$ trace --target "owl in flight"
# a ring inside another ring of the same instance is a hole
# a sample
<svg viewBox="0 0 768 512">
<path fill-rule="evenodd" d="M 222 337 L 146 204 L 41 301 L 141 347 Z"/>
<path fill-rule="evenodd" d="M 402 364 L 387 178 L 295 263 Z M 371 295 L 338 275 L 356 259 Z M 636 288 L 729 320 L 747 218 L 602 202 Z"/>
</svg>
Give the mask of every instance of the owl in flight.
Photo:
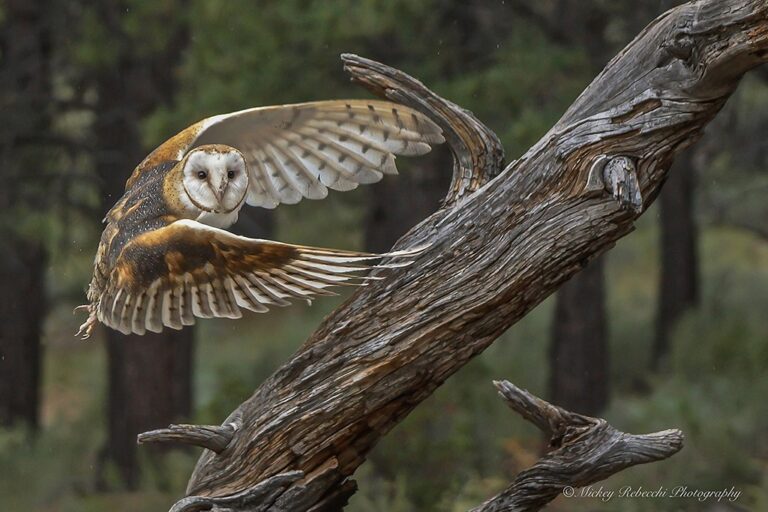
<svg viewBox="0 0 768 512">
<path fill-rule="evenodd" d="M 160 332 L 164 326 L 177 329 L 194 324 L 195 317 L 241 318 L 241 308 L 263 313 L 271 306 L 285 306 L 289 299 L 331 294 L 326 287 L 361 282 L 355 273 L 370 268 L 369 262 L 383 255 L 316 248 L 243 237 L 224 230 L 236 221 L 243 204 L 273 209 L 280 203 L 295 204 L 303 198 L 323 199 L 330 189 L 345 191 L 380 180 L 384 174 L 396 174 L 395 155 L 419 155 L 430 151 L 430 145 L 445 141 L 438 126 L 415 110 L 384 101 L 325 101 L 250 109 L 211 117 L 190 126 L 160 145 L 138 165 L 126 183 L 125 193 L 103 219 L 106 224 L 95 258 L 93 275 L 87 294 L 89 304 L 81 306 L 89 315 L 77 334 L 87 338 L 98 321 L 123 333 Z M 410 256 L 413 252 L 405 251 L 387 256 Z"/>
</svg>

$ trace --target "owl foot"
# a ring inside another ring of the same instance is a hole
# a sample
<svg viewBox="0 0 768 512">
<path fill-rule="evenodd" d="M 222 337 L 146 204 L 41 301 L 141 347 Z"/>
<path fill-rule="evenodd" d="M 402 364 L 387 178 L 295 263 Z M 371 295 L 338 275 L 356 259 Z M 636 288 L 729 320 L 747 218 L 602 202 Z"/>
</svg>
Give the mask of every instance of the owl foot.
<svg viewBox="0 0 768 512">
<path fill-rule="evenodd" d="M 91 305 L 80 305 L 73 310 L 73 314 L 83 310 L 88 312 L 88 317 L 84 323 L 79 328 L 75 336 L 80 337 L 84 340 L 88 339 L 91 335 L 94 328 L 97 323 L 96 313 L 95 308 Z"/>
</svg>

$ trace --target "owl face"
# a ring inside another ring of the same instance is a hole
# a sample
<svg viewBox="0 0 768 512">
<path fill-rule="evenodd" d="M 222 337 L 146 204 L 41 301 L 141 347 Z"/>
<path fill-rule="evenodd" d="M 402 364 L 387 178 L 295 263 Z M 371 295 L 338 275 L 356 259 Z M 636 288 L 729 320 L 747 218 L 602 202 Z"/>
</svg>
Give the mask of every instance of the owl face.
<svg viewBox="0 0 768 512">
<path fill-rule="evenodd" d="M 202 210 L 214 213 L 230 213 L 241 206 L 247 192 L 249 179 L 244 157 L 239 151 L 232 147 L 219 145 L 204 145 L 191 151 L 186 157 L 182 172 L 182 178 L 184 190 L 193 204 Z"/>
</svg>

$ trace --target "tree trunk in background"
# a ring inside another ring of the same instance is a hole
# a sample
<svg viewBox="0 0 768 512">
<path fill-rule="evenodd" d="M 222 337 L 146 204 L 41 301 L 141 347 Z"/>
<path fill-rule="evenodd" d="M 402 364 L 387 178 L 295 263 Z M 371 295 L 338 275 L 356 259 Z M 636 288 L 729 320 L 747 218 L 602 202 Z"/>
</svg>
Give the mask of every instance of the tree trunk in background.
<svg viewBox="0 0 768 512">
<path fill-rule="evenodd" d="M 387 176 L 368 190 L 369 207 L 365 223 L 365 250 L 373 252 L 387 252 L 399 238 L 412 227 L 436 210 L 444 196 L 443 192 L 450 182 L 450 176 L 444 170 L 450 167 L 450 153 L 443 148 L 438 147 L 427 157 L 423 157 L 423 163 L 411 169 L 406 169 L 397 177 Z"/>
<path fill-rule="evenodd" d="M 273 237 L 275 230 L 275 219 L 274 210 L 254 207 L 248 207 L 241 210 L 237 221 L 229 230 L 239 235 L 254 238 L 264 238 L 269 239 Z"/>
<path fill-rule="evenodd" d="M 608 331 L 605 304 L 604 273 L 604 257 L 600 257 L 574 276 L 558 291 L 550 341 L 549 356 L 550 371 L 549 380 L 549 398 L 555 404 L 582 414 L 597 415 L 607 406 L 610 394 Z M 604 36 L 608 17 L 602 6 L 592 2 L 587 5 L 581 0 L 559 0 L 556 26 L 565 39 L 582 47 L 595 74 L 600 71 L 613 53 Z"/>
<path fill-rule="evenodd" d="M 108 445 L 106 454 L 109 461 L 115 463 L 127 488 L 134 488 L 139 484 L 140 470 L 137 457 L 136 435 L 140 432 L 166 426 L 170 423 L 189 418 L 191 412 L 192 394 L 191 382 L 193 351 L 192 329 L 188 328 L 182 331 L 170 331 L 157 334 L 149 333 L 144 336 L 126 336 L 116 332 L 110 332 L 107 337 L 109 382 L 108 397 Z"/>
<path fill-rule="evenodd" d="M 657 370 L 670 350 L 670 339 L 674 328 L 679 319 L 690 309 L 698 304 L 699 297 L 697 245 L 698 241 L 698 232 L 693 213 L 695 181 L 695 172 L 690 149 L 677 160 L 660 195 L 661 217 L 661 267 L 655 337 L 652 355 L 652 367 Z"/>
<path fill-rule="evenodd" d="M 190 416 L 192 401 L 193 328 L 186 328 L 181 331 L 167 330 L 159 334 L 125 335 L 104 327 L 107 337 L 108 367 L 108 426 L 106 454 L 107 461 L 115 463 L 124 482 L 130 488 L 137 487 L 139 480 L 136 437 L 138 433 L 160 427 Z M 121 78 L 122 68 L 118 67 L 114 77 L 102 77 L 99 88 L 101 100 L 95 124 L 95 131 L 98 150 L 104 157 L 99 159 L 98 172 L 103 184 L 103 211 L 108 210 L 123 193 L 125 181 L 134 167 L 144 156 L 139 139 L 138 120 L 130 104 L 130 96 L 124 88 L 132 86 Z"/>
<path fill-rule="evenodd" d="M 166 330 L 160 334 L 126 335 L 105 327 L 108 357 L 108 421 L 107 444 L 103 454 L 106 460 L 116 465 L 127 488 L 134 488 L 139 484 L 140 470 L 137 457 L 136 435 L 148 429 L 158 428 L 189 417 L 192 407 L 193 328 L 186 328 L 181 331 Z M 106 212 L 123 195 L 125 182 L 134 168 L 148 152 L 141 144 L 140 121 L 160 105 L 172 102 L 175 87 L 173 77 L 179 58 L 188 38 L 186 27 L 173 20 L 168 25 L 171 36 L 164 52 L 147 55 L 135 53 L 142 45 L 135 45 L 123 34 L 115 61 L 110 65 L 96 70 L 91 79 L 99 96 L 93 128 L 96 147 L 96 168 L 102 183 L 102 209 Z M 116 3 L 102 2 L 98 9 L 100 19 L 115 32 L 120 32 L 121 6 Z M 99 476 L 101 488 L 106 485 L 103 469 Z"/>
<path fill-rule="evenodd" d="M 604 266 L 603 257 L 593 261 L 560 288 L 557 297 L 549 356 L 550 373 L 549 394 L 554 404 L 588 415 L 595 415 L 606 407 L 610 394 L 609 379 L 609 353 L 607 341 L 607 325 L 605 311 Z"/>
<path fill-rule="evenodd" d="M 39 393 L 41 358 L 40 338 L 45 311 L 45 268 L 46 254 L 41 242 L 22 238 L 11 233 L 3 233 L 3 242 L 0 251 L 0 425 L 7 426 L 24 423 L 34 429 L 38 426 L 39 412 Z"/>
<path fill-rule="evenodd" d="M 549 352 L 549 399 L 557 405 L 583 414 L 595 416 L 607 406 L 610 396 L 608 331 L 605 306 L 604 273 L 604 258 L 600 257 L 568 281 L 557 293 Z"/>
<path fill-rule="evenodd" d="M 44 154 L 24 146 L 24 139 L 44 137 L 49 133 L 50 121 L 47 106 L 51 89 L 51 31 L 48 5 L 41 1 L 6 0 L 3 7 L 4 23 L 0 30 L 0 111 L 3 117 L 0 132 L 0 170 L 4 179 L 0 192 L 0 334 L 0 425 L 7 426 L 23 422 L 35 429 L 38 425 L 41 354 L 40 337 L 45 314 L 45 289 L 46 253 L 41 240 L 18 232 L 16 224 L 18 209 L 29 208 L 42 209 L 42 204 L 26 204 L 26 194 L 22 194 L 22 186 L 34 181 L 42 166 Z"/>
</svg>

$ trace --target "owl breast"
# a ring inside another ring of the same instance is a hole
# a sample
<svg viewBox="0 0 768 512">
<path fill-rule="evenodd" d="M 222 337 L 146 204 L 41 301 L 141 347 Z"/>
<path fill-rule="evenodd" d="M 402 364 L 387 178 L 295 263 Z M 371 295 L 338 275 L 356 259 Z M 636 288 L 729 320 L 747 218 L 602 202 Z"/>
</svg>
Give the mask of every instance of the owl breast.
<svg viewBox="0 0 768 512">
<path fill-rule="evenodd" d="M 232 225 L 238 220 L 239 212 L 240 208 L 238 208 L 233 211 L 228 213 L 220 213 L 202 212 L 195 220 L 198 222 L 211 226 L 223 229 L 229 228 Z"/>
</svg>

